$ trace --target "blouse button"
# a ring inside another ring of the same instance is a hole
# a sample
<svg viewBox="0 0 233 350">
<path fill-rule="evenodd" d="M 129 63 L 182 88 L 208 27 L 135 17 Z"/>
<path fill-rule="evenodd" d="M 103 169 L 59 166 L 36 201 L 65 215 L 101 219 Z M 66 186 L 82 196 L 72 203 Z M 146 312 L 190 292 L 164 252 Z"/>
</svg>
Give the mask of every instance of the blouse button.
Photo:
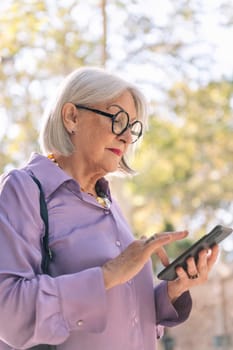
<svg viewBox="0 0 233 350">
<path fill-rule="evenodd" d="M 78 322 L 77 320 L 77 326 L 79 326 L 79 327 L 83 325 L 83 320 L 79 320 Z"/>
<path fill-rule="evenodd" d="M 120 247 L 121 246 L 121 242 L 118 240 L 117 239 L 115 243 L 116 245 L 116 246 Z"/>
</svg>

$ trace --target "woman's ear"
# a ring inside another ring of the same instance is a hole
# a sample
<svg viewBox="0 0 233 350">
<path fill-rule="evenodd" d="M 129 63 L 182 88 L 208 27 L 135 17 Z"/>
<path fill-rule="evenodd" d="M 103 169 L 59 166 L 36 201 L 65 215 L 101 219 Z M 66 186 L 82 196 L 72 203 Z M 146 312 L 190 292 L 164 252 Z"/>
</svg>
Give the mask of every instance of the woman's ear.
<svg viewBox="0 0 233 350">
<path fill-rule="evenodd" d="M 66 129 L 69 134 L 74 134 L 77 128 L 78 116 L 78 112 L 75 106 L 71 103 L 65 103 L 62 108 L 62 117 L 64 125 Z"/>
</svg>

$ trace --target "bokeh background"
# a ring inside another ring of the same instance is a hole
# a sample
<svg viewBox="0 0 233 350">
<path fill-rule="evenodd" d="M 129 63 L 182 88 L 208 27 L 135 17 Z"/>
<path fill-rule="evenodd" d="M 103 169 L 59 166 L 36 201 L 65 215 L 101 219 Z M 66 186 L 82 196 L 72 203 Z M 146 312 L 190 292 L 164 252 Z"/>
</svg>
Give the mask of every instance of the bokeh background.
<svg viewBox="0 0 233 350">
<path fill-rule="evenodd" d="M 86 0 L 41 0 L 1 0 L 0 6 L 0 171 L 5 172 L 25 164 L 32 151 L 40 151 L 37 140 L 43 111 L 64 76 L 80 66 L 87 65 L 104 67 L 136 83 L 144 92 L 149 104 L 149 128 L 130 163 L 138 171 L 137 175 L 131 178 L 111 177 L 112 187 L 137 237 L 161 231 L 186 228 L 190 231 L 189 238 L 166 248 L 171 259 L 217 224 L 233 226 L 233 199 L 232 184 L 233 162 L 233 0 Z M 221 244 L 221 254 L 207 284 L 192 291 L 194 299 L 194 310 L 189 320 L 183 325 L 167 331 L 165 337 L 159 343 L 160 349 L 173 350 L 186 350 L 233 349 L 233 240 L 231 236 Z M 155 277 L 161 267 L 158 261 L 154 258 Z"/>
</svg>

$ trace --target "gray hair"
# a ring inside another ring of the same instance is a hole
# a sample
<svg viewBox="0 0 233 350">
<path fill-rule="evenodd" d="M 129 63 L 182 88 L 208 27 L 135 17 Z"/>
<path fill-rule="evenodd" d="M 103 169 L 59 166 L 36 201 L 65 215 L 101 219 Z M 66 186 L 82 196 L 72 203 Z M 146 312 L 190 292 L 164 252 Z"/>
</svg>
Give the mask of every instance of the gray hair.
<svg viewBox="0 0 233 350">
<path fill-rule="evenodd" d="M 62 118 L 62 108 L 65 103 L 70 102 L 74 104 L 91 105 L 109 101 L 120 96 L 124 91 L 129 91 L 134 99 L 137 116 L 137 119 L 142 121 L 144 128 L 147 126 L 147 104 L 144 96 L 136 86 L 115 75 L 112 74 L 103 69 L 92 67 L 83 67 L 74 71 L 66 77 L 61 85 L 55 98 L 50 106 L 44 113 L 44 123 L 41 130 L 40 137 L 40 145 L 44 154 L 53 153 L 57 153 L 66 156 L 68 156 L 74 152 L 74 147 L 69 134 L 64 126 Z M 118 168 L 124 172 L 129 173 L 133 173 L 133 171 L 128 165 L 125 158 L 123 156 Z"/>
</svg>

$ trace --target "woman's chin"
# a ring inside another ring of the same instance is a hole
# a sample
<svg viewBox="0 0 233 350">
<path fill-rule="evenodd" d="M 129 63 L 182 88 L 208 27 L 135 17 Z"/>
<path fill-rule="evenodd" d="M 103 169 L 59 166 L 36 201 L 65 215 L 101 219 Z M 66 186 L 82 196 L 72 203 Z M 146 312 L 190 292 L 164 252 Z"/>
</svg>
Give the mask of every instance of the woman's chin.
<svg viewBox="0 0 233 350">
<path fill-rule="evenodd" d="M 119 163 L 115 164 L 117 163 L 113 164 L 107 164 L 109 165 L 105 168 L 106 174 L 108 173 L 112 173 L 117 171 L 118 169 L 119 171 Z"/>
</svg>

